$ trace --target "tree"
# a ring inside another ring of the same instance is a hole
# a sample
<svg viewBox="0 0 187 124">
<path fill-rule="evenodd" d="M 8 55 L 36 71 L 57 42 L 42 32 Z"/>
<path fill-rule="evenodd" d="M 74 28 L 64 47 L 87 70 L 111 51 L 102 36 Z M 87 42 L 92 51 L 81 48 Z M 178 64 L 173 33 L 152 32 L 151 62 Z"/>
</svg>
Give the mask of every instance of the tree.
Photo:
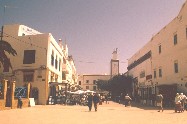
<svg viewBox="0 0 187 124">
<path fill-rule="evenodd" d="M 108 80 L 98 80 L 97 82 L 97 86 L 99 90 L 109 91 L 109 89 Z"/>
<path fill-rule="evenodd" d="M 133 78 L 131 76 L 127 76 L 123 74 L 121 75 L 117 75 L 113 77 L 109 80 L 108 81 L 104 80 L 99 80 L 97 81 L 97 85 L 98 89 L 108 91 L 112 94 L 113 98 L 117 97 L 115 96 L 119 96 L 122 94 L 120 93 L 127 94 L 127 93 L 131 94 L 133 90 L 132 84 L 133 82 Z"/>
<path fill-rule="evenodd" d="M 109 82 L 110 92 L 111 92 L 113 97 L 121 95 L 121 93 L 126 94 L 128 93 L 131 94 L 133 89 L 132 87 L 133 79 L 131 76 L 127 76 L 123 74 L 121 75 L 117 75 L 110 79 Z"/>
<path fill-rule="evenodd" d="M 7 57 L 6 52 L 14 56 L 18 54 L 17 53 L 12 47 L 9 43 L 3 40 L 0 40 L 0 61 L 2 64 L 4 69 L 5 71 L 5 69 L 10 67 L 12 70 L 12 66 L 9 58 Z"/>
</svg>

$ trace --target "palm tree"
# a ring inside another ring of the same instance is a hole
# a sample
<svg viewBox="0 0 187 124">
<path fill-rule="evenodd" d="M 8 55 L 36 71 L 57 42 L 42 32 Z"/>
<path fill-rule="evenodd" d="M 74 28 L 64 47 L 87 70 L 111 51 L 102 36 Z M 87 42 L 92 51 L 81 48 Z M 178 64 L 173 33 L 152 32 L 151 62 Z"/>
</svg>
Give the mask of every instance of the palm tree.
<svg viewBox="0 0 187 124">
<path fill-rule="evenodd" d="M 13 56 L 17 55 L 17 53 L 12 47 L 9 43 L 1 39 L 0 42 L 0 61 L 2 64 L 4 69 L 5 71 L 5 69 L 10 67 L 12 70 L 12 66 L 9 58 L 7 57 L 6 52 L 13 55 Z"/>
</svg>

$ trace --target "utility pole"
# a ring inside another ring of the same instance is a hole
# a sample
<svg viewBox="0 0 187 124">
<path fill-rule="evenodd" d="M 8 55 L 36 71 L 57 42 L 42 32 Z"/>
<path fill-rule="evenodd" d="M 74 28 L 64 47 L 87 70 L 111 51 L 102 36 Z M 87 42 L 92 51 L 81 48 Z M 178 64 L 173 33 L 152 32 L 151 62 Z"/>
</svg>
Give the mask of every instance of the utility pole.
<svg viewBox="0 0 187 124">
<path fill-rule="evenodd" d="M 16 8 L 18 7 L 13 7 L 5 5 L 4 4 L 3 13 L 2 25 L 1 30 L 1 37 L 0 35 L 1 39 L 0 37 L 1 41 L 3 38 L 3 27 L 5 23 L 5 17 L 6 9 L 9 8 Z"/>
<path fill-rule="evenodd" d="M 1 30 L 1 34 L 0 38 L 1 36 L 1 42 L 3 38 L 3 31 L 4 21 L 6 8 L 9 7 L 5 5 L 3 9 L 3 14 L 2 25 Z"/>
</svg>

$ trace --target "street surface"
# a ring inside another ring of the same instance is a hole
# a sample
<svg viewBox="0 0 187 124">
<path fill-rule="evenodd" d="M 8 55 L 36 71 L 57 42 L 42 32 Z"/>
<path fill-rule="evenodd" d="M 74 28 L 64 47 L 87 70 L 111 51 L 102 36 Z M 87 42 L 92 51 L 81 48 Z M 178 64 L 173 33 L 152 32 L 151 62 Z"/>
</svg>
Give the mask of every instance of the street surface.
<svg viewBox="0 0 187 124">
<path fill-rule="evenodd" d="M 126 107 L 123 105 L 109 101 L 111 102 L 108 104 L 103 103 L 103 105 L 99 105 L 98 107 L 98 111 L 96 113 L 93 108 L 91 112 L 88 111 L 88 107 L 86 106 L 81 106 L 77 105 L 75 106 L 53 105 L 37 105 L 37 106 L 20 109 L 0 110 L 0 124 L 187 124 L 187 110 L 183 113 L 175 113 L 173 109 L 168 110 L 164 110 L 164 112 L 158 112 L 156 111 L 158 110 L 153 107 Z"/>
</svg>

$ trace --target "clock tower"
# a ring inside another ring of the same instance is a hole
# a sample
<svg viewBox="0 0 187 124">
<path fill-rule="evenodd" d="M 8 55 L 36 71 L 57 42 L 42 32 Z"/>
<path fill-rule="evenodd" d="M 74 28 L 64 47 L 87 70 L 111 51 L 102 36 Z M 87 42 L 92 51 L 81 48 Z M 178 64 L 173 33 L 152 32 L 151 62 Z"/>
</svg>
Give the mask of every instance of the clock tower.
<svg viewBox="0 0 187 124">
<path fill-rule="evenodd" d="M 112 77 L 119 74 L 119 61 L 117 57 L 117 48 L 113 51 L 112 56 L 112 58 L 110 63 L 110 67 L 111 73 L 110 72 L 111 76 Z"/>
</svg>

